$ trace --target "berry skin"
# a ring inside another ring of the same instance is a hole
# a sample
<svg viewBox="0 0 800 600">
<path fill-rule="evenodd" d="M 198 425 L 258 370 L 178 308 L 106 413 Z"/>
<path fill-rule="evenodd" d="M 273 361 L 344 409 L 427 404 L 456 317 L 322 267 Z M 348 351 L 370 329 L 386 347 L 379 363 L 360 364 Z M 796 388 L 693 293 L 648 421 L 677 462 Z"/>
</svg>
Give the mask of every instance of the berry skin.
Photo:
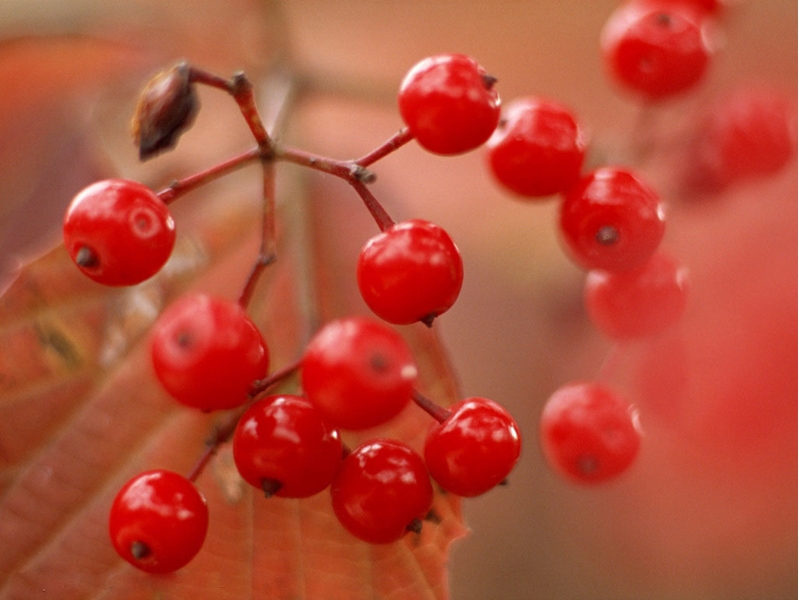
<svg viewBox="0 0 800 600">
<path fill-rule="evenodd" d="M 601 35 L 601 49 L 605 63 L 612 77 L 624 86 L 652 101 L 670 97 L 693 88 L 705 75 L 712 51 L 708 41 L 707 23 L 702 13 L 690 5 L 681 5 L 675 2 L 662 3 L 651 0 L 647 2 L 629 2 L 619 7 L 609 18 Z"/>
<path fill-rule="evenodd" d="M 415 65 L 407 74 L 401 84 L 398 96 L 399 109 L 403 120 L 420 145 L 432 153 L 447 155 L 460 154 L 474 149 L 486 142 L 498 124 L 500 113 L 500 99 L 494 87 L 495 80 L 473 59 L 461 54 L 443 54 L 426 58 Z"/>
<path fill-rule="evenodd" d="M 102 284 L 112 286 L 127 286 L 141 283 L 156 274 L 168 260 L 175 243 L 175 225 L 167 206 L 153 191 L 138 182 L 120 179 L 109 179 L 97 182 L 85 188 L 74 197 L 66 212 L 63 223 L 63 234 L 65 246 L 71 258 L 85 275 Z"/>
<path fill-rule="evenodd" d="M 349 317 L 328 322 L 309 342 L 302 358 L 301 383 L 306 396 L 320 411 L 325 421 L 338 428 L 352 430 L 362 430 L 383 424 L 398 414 L 409 403 L 418 372 L 411 351 L 401 335 L 383 323 L 362 317 Z"/>
<path fill-rule="evenodd" d="M 448 310 L 458 298 L 463 282 L 463 265 L 460 252 L 448 234 L 439 226 L 423 220 L 414 219 L 395 224 L 369 240 L 360 253 L 357 264 L 357 281 L 362 297 L 371 310 L 382 319 L 393 324 L 409 324 L 420 320 L 430 325 L 435 317 Z"/>
<path fill-rule="evenodd" d="M 565 190 L 578 180 L 586 151 L 586 137 L 570 110 L 556 103 L 532 97 L 517 100 L 509 104 L 497 129 L 487 143 L 487 156 L 490 169 L 496 180 L 509 190 L 522 197 L 529 198 L 546 197 Z"/>
<path fill-rule="evenodd" d="M 521 438 L 519 428 L 512 416 L 499 404 L 485 398 L 473 397 L 462 400 L 450 408 L 450 416 L 444 421 L 433 426 L 426 439 L 424 450 L 425 461 L 431 476 L 444 490 L 461 496 L 472 497 L 485 493 L 506 479 L 518 460 L 521 450 Z"/>
<path fill-rule="evenodd" d="M 558 472 L 575 481 L 586 484 L 600 483 L 614 478 L 628 469 L 638 454 L 640 443 L 640 435 L 635 425 L 631 409 L 618 395 L 598 382 L 571 383 L 556 391 L 547 402 L 540 419 L 540 437 L 544 453 L 551 466 Z"/>
<path fill-rule="evenodd" d="M 582 177 L 564 196 L 560 214 L 560 228 L 562 237 L 573 259 L 584 268 L 617 271 L 632 269 L 644 265 L 659 246 L 665 231 L 665 219 L 658 194 L 629 170 L 605 166 Z"/>
<path fill-rule="evenodd" d="M 181 475 L 167 470 L 153 470 L 139 474 L 124 485 L 115 498 L 110 509 L 109 532 L 114 547 L 120 556 L 135 567 L 149 573 L 167 573 L 177 570 L 189 563 L 200 550 L 206 537 L 209 517 L 205 499 L 192 482 Z"/>
<path fill-rule="evenodd" d="M 189 294 L 179 299 L 162 314 L 154 325 L 151 340 L 151 356 L 155 373 L 165 390 L 182 404 L 205 411 L 234 408 L 244 403 L 254 381 L 264 377 L 269 365 L 268 349 L 258 329 L 248 317 L 244 309 L 238 303 L 202 294 Z"/>
<path fill-rule="evenodd" d="M 597 270 L 588 273 L 585 286 L 585 302 L 589 316 L 598 329 L 613 339 L 626 340 L 647 337 L 663 332 L 678 321 L 685 310 L 688 287 L 687 271 L 666 255 L 657 253 L 642 267 L 629 271 L 614 273 Z"/>
<path fill-rule="evenodd" d="M 432 506 L 433 490 L 423 459 L 412 449 L 399 441 L 384 439 L 377 439 L 365 443 L 353 450 L 344 460 L 331 486 L 331 496 L 334 513 L 342 525 L 355 536 L 364 541 L 376 544 L 390 543 L 401 539 L 409 529 L 417 528 Z"/>
<path fill-rule="evenodd" d="M 797 143 L 797 108 L 782 91 L 765 88 L 745 88 L 736 91 L 713 106 L 701 121 L 696 138 L 693 142 L 689 159 L 689 185 L 695 189 L 702 191 L 719 191 L 735 183 L 769 176 L 780 171 L 796 153 Z"/>
<path fill-rule="evenodd" d="M 338 431 L 324 423 L 319 412 L 307 399 L 291 395 L 267 396 L 253 404 L 240 419 L 234 432 L 232 443 L 234 461 L 241 476 L 250 484 L 262 490 L 268 495 L 292 498 L 304 498 L 316 494 L 329 486 L 342 460 L 342 444 Z"/>
</svg>

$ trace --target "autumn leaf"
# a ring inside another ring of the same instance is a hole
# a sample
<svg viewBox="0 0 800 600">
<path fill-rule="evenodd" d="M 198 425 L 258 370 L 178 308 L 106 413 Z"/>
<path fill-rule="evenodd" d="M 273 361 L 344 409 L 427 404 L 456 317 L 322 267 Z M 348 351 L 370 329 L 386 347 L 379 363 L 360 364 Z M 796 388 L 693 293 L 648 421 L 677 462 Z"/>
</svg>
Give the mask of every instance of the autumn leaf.
<svg viewBox="0 0 800 600">
<path fill-rule="evenodd" d="M 326 492 L 307 500 L 265 499 L 241 482 L 226 445 L 197 483 L 210 502 L 211 526 L 203 551 L 190 565 L 173 576 L 155 577 L 137 572 L 115 555 L 107 538 L 107 513 L 113 495 L 126 479 L 147 468 L 162 467 L 186 472 L 200 454 L 217 418 L 178 407 L 155 383 L 147 354 L 146 332 L 165 304 L 188 288 L 235 294 L 246 276 L 258 242 L 258 213 L 251 203 L 225 200 L 206 210 L 180 242 L 164 271 L 152 280 L 131 289 L 106 289 L 84 279 L 60 247 L 22 268 L 0 301 L 0 335 L 3 345 L 0 453 L 4 494 L 0 500 L 1 537 L 16 541 L 3 549 L 0 571 L 10 575 L 0 593 L 10 598 L 29 596 L 40 590 L 58 590 L 59 597 L 138 598 L 150 592 L 156 597 L 294 598 L 341 597 L 446 598 L 445 566 L 449 543 L 463 533 L 457 499 L 438 493 L 432 520 L 420 533 L 388 546 L 371 546 L 353 538 L 336 521 Z M 277 366 L 298 357 L 308 327 L 297 310 L 295 259 L 287 242 L 279 263 L 267 275 L 253 305 L 254 318 L 272 345 Z M 421 369 L 422 387 L 431 396 L 447 403 L 455 400 L 453 377 L 435 334 L 420 326 L 407 331 Z M 404 439 L 419 449 L 430 418 L 413 405 L 380 434 Z M 327 262 L 321 258 L 315 268 L 324 271 Z"/>
</svg>

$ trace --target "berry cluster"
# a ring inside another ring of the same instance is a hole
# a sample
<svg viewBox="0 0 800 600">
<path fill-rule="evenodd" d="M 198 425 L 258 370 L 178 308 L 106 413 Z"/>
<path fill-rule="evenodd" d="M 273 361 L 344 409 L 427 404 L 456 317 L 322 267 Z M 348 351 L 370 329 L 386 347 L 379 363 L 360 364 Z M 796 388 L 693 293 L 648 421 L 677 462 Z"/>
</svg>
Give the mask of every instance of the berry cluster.
<svg viewBox="0 0 800 600">
<path fill-rule="evenodd" d="M 260 162 L 266 178 L 262 248 L 237 301 L 193 293 L 178 299 L 157 320 L 150 339 L 152 366 L 163 389 L 179 403 L 200 411 L 231 411 L 230 427 L 221 429 L 188 477 L 161 469 L 144 472 L 126 483 L 112 503 L 109 525 L 113 545 L 123 558 L 144 571 L 159 573 L 180 569 L 200 551 L 208 524 L 208 508 L 194 482 L 218 446 L 229 441 L 240 477 L 269 497 L 304 498 L 329 490 L 333 512 L 345 529 L 364 542 L 391 543 L 422 527 L 434 499 L 434 486 L 463 497 L 479 496 L 505 481 L 520 457 L 522 436 L 514 418 L 499 404 L 486 398 L 468 397 L 445 409 L 419 393 L 414 353 L 394 326 L 420 322 L 429 327 L 457 301 L 464 276 L 460 251 L 443 227 L 418 218 L 395 223 L 370 191 L 373 164 L 412 140 L 434 154 L 452 156 L 485 147 L 487 169 L 502 189 L 525 201 L 559 201 L 559 232 L 566 253 L 585 274 L 586 312 L 599 331 L 618 343 L 660 335 L 679 321 L 687 303 L 687 271 L 661 248 L 666 219 L 661 195 L 632 167 L 611 164 L 583 170 L 589 141 L 584 127 L 569 108 L 550 99 L 531 95 L 512 101 L 502 110 L 495 79 L 472 58 L 458 53 L 426 57 L 409 71 L 399 87 L 398 108 L 405 126 L 381 146 L 357 160 L 339 161 L 280 145 L 268 135 L 256 108 L 252 86 L 242 73 L 227 80 L 183 63 L 156 76 L 143 92 L 133 124 L 142 159 L 172 147 L 197 114 L 196 84 L 209 85 L 232 95 L 258 143 L 254 149 L 156 193 L 137 182 L 114 179 L 96 183 L 76 195 L 64 219 L 64 243 L 77 266 L 92 279 L 111 286 L 139 284 L 158 273 L 168 259 L 175 241 L 175 226 L 166 205 L 191 190 L 246 163 Z M 376 317 L 348 316 L 326 322 L 310 339 L 295 364 L 271 373 L 268 345 L 247 312 L 252 292 L 263 270 L 275 260 L 274 164 L 283 160 L 344 179 L 361 198 L 381 231 L 364 244 L 355 266 L 358 288 L 366 305 Z M 609 74 L 647 103 L 666 100 L 699 84 L 712 56 L 707 31 L 724 7 L 718 2 L 679 0 L 633 0 L 613 13 L 600 39 Z M 541 450 L 556 472 L 582 484 L 605 482 L 625 472 L 635 460 L 642 440 L 635 409 L 600 379 L 567 383 L 551 395 L 540 417 Z M 740 116 L 733 131 L 710 119 L 701 142 L 703 179 L 728 184 L 740 171 L 749 176 L 776 171 L 793 149 L 784 106 L 761 97 L 737 99 L 730 109 Z M 379 435 L 349 449 L 342 432 L 371 430 L 395 419 L 410 404 L 416 404 L 434 419 L 422 448 Z M 275 394 L 273 388 L 298 374 L 296 393 Z M 761 152 L 763 159 L 747 158 L 749 149 Z"/>
<path fill-rule="evenodd" d="M 157 194 L 138 182 L 114 179 L 95 184 L 76 195 L 64 219 L 64 241 L 78 267 L 96 282 L 117 286 L 138 284 L 157 274 L 170 256 L 176 232 L 167 204 L 192 189 L 247 162 L 260 160 L 269 183 L 275 161 L 293 162 L 343 178 L 358 192 L 381 231 L 364 245 L 355 266 L 359 291 L 376 317 L 352 316 L 330 320 L 313 335 L 295 364 L 270 373 L 270 353 L 264 337 L 247 313 L 251 295 L 262 270 L 274 261 L 274 196 L 266 190 L 261 251 L 237 301 L 200 293 L 186 293 L 164 311 L 153 326 L 149 345 L 154 374 L 165 391 L 181 405 L 204 412 L 230 411 L 230 427 L 218 429 L 213 442 L 187 477 L 167 470 L 151 470 L 133 477 L 119 492 L 111 506 L 109 528 L 114 547 L 125 560 L 146 572 L 161 573 L 179 569 L 201 550 L 210 518 L 204 498 L 194 483 L 220 443 L 230 442 L 236 468 L 244 481 L 271 497 L 305 498 L 330 489 L 332 511 L 345 528 L 362 541 L 380 544 L 393 542 L 421 528 L 432 507 L 435 484 L 444 491 L 466 497 L 481 495 L 505 481 L 521 455 L 521 434 L 513 417 L 500 405 L 485 398 L 469 397 L 446 410 L 418 391 L 418 370 L 412 350 L 394 326 L 420 322 L 429 327 L 456 302 L 464 279 L 460 251 L 443 227 L 418 218 L 395 223 L 366 186 L 375 178 L 367 167 L 414 138 L 430 152 L 453 156 L 483 145 L 497 128 L 501 103 L 491 77 L 471 58 L 456 53 L 428 58 L 412 68 L 400 87 L 397 103 L 406 126 L 386 143 L 358 161 L 337 161 L 279 145 L 267 135 L 256 109 L 251 85 L 242 74 L 228 81 L 183 63 L 158 75 L 143 91 L 134 120 L 134 133 L 143 159 L 172 147 L 197 114 L 196 84 L 221 88 L 233 96 L 255 137 L 259 147 L 216 167 L 180 181 Z M 361 432 L 385 425 L 413 402 L 435 419 L 421 449 L 395 439 L 377 436 L 349 449 L 340 432 Z M 272 388 L 297 374 L 298 393 L 272 393 Z"/>
<path fill-rule="evenodd" d="M 630 167 L 602 166 L 547 192 L 560 194 L 560 234 L 568 254 L 586 273 L 584 298 L 587 314 L 597 329 L 616 343 L 653 338 L 678 323 L 687 305 L 688 271 L 660 247 L 665 230 L 665 214 L 659 194 Z M 610 76 L 642 102 L 643 111 L 698 87 L 712 59 L 713 30 L 724 7 L 721 2 L 698 0 L 634 0 L 621 4 L 609 18 L 601 35 L 601 52 Z M 641 445 L 637 410 L 602 381 L 571 382 L 556 390 L 548 400 L 540 418 L 540 439 L 543 451 L 554 470 L 575 481 L 588 484 L 606 481 L 623 473 L 633 462 Z M 791 126 L 796 120 L 786 100 L 776 92 L 748 90 L 733 95 L 711 110 L 690 141 L 687 190 L 718 190 L 735 182 L 774 173 L 785 165 L 796 149 L 796 133 Z M 509 157 L 490 147 L 489 162 L 499 182 L 522 197 L 539 197 L 530 172 L 573 172 L 583 142 L 573 119 L 560 116 L 561 124 L 545 152 L 532 141 Z M 509 108 L 509 128 L 518 127 L 517 107 Z M 517 133 L 512 142 L 518 146 L 532 134 Z M 528 124 L 526 131 L 544 131 L 544 127 Z M 543 157 L 536 163 L 532 148 Z M 498 168 L 498 161 L 513 164 Z"/>
</svg>

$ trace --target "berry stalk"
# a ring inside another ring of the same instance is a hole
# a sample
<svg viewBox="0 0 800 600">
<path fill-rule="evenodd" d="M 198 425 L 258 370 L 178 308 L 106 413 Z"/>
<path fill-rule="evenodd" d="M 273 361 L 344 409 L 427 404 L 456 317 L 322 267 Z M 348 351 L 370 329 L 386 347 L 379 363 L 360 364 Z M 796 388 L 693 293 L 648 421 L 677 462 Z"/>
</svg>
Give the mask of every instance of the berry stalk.
<svg viewBox="0 0 800 600">
<path fill-rule="evenodd" d="M 412 399 L 416 404 L 440 423 L 442 423 L 451 415 L 450 411 L 440 406 L 422 394 L 418 390 L 414 390 L 412 394 Z"/>
<path fill-rule="evenodd" d="M 186 194 L 200 187 L 235 171 L 258 159 L 262 156 L 261 148 L 253 148 L 207 169 L 174 182 L 156 194 L 165 204 L 169 204 Z"/>
</svg>

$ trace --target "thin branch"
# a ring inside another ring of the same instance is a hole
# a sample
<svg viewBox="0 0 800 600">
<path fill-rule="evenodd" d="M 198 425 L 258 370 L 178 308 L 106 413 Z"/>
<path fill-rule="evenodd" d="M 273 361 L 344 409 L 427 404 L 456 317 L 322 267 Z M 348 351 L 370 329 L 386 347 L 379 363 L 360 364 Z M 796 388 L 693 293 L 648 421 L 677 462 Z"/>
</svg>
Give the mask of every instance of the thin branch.
<svg viewBox="0 0 800 600">
<path fill-rule="evenodd" d="M 413 390 L 412 398 L 416 404 L 440 423 L 444 422 L 449 417 L 451 413 L 450 411 L 440 406 L 422 394 L 417 390 Z"/>
<path fill-rule="evenodd" d="M 371 152 L 354 162 L 363 167 L 367 167 L 395 151 L 413 139 L 413 135 L 406 126 L 388 140 Z"/>
<path fill-rule="evenodd" d="M 187 193 L 199 187 L 233 172 L 260 158 L 262 151 L 258 148 L 254 148 L 205 170 L 180 180 L 176 180 L 166 188 L 156 194 L 167 204 L 171 203 Z"/>
</svg>

